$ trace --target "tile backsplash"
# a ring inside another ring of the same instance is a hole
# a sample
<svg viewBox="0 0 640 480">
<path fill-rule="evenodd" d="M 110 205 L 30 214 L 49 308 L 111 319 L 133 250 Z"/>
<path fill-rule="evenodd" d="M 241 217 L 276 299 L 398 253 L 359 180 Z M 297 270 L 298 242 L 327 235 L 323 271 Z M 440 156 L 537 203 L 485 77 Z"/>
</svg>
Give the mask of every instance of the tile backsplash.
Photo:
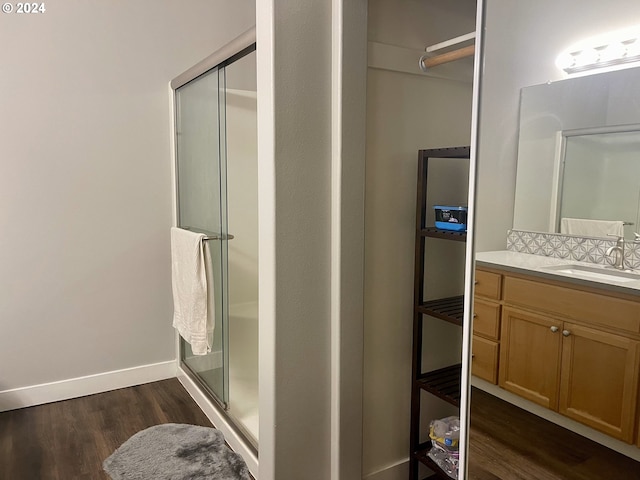
<svg viewBox="0 0 640 480">
<path fill-rule="evenodd" d="M 604 254 L 608 248 L 616 244 L 614 239 L 608 239 L 589 237 L 584 237 L 562 234 L 533 232 L 513 229 L 507 231 L 507 250 L 562 259 L 605 265 L 610 265 L 609 258 Z M 625 265 L 629 268 L 636 269 L 640 268 L 640 243 L 625 241 Z"/>
</svg>

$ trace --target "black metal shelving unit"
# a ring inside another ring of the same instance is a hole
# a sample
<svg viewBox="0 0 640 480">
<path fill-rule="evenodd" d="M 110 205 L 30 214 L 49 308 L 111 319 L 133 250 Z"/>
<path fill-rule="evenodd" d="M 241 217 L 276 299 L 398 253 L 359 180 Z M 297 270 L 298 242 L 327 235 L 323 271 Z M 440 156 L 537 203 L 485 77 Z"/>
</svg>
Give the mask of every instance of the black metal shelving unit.
<svg viewBox="0 0 640 480">
<path fill-rule="evenodd" d="M 470 158 L 470 147 L 454 147 L 448 148 L 419 150 L 418 169 L 416 218 L 413 332 L 411 413 L 410 438 L 410 480 L 418 480 L 419 465 L 423 464 L 433 471 L 436 478 L 450 480 L 449 476 L 436 465 L 427 455 L 431 447 L 431 442 L 420 443 L 420 424 L 421 412 L 420 396 L 423 390 L 459 408 L 461 392 L 460 386 L 461 364 L 452 365 L 432 371 L 424 372 L 422 367 L 423 341 L 423 324 L 425 316 L 433 317 L 462 327 L 464 296 L 457 296 L 424 301 L 425 255 L 426 240 L 430 238 L 466 242 L 466 232 L 459 232 L 442 230 L 426 225 L 427 209 L 427 195 L 428 163 L 430 158 Z"/>
</svg>

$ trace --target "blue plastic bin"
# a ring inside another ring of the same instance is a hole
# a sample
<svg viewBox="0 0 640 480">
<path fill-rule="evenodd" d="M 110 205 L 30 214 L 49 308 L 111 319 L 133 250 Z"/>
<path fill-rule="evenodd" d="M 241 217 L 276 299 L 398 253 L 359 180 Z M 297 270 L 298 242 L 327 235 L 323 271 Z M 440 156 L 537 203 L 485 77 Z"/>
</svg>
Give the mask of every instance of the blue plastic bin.
<svg viewBox="0 0 640 480">
<path fill-rule="evenodd" d="M 439 229 L 455 231 L 466 231 L 467 214 L 468 208 L 467 206 L 455 206 L 437 205 L 433 207 L 435 211 L 435 226 Z"/>
</svg>

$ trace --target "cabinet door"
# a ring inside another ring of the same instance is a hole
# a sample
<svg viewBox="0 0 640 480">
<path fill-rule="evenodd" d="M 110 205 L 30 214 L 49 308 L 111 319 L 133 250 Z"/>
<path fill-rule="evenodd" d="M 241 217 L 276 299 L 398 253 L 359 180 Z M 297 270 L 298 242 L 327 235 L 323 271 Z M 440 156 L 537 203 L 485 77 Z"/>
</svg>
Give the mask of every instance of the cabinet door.
<svg viewBox="0 0 640 480">
<path fill-rule="evenodd" d="M 477 269 L 475 273 L 475 295 L 482 296 L 497 300 L 501 299 L 502 281 L 502 275 L 495 273 Z"/>
<path fill-rule="evenodd" d="M 472 342 L 472 366 L 471 373 L 476 376 L 485 380 L 493 384 L 497 384 L 498 356 L 499 347 L 497 342 L 485 339 L 479 336 L 474 336 Z"/>
<path fill-rule="evenodd" d="M 500 313 L 501 311 L 500 304 L 493 302 L 484 301 L 476 297 L 474 300 L 474 306 L 473 333 L 482 335 L 489 339 L 498 340 L 499 338 L 500 326 Z"/>
<path fill-rule="evenodd" d="M 633 443 L 635 412 L 637 397 L 640 342 L 621 336 L 565 322 L 563 336 L 561 382 L 559 412 L 567 416 L 621 440 Z"/>
<path fill-rule="evenodd" d="M 557 410 L 558 406 L 558 400 L 560 357 L 562 338 L 561 332 L 562 322 L 546 317 L 507 307 L 503 307 L 499 372 L 499 384 L 502 388 L 532 401 L 546 408 Z"/>
</svg>

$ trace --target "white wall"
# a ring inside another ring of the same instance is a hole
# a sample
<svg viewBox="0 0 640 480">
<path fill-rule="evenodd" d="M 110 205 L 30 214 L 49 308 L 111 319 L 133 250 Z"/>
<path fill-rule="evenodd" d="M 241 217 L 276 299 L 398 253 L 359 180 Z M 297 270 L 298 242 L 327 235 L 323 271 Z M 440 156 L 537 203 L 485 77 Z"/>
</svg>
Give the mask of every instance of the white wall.
<svg viewBox="0 0 640 480">
<path fill-rule="evenodd" d="M 230 374 L 229 401 L 231 413 L 246 426 L 257 441 L 258 435 L 258 338 L 259 331 L 258 312 L 258 198 L 257 103 L 255 80 L 256 53 L 252 53 L 241 60 L 242 64 L 233 64 L 227 68 L 227 86 L 236 85 L 230 81 L 230 69 L 236 67 L 246 74 L 245 65 L 253 65 L 253 75 L 243 75 L 245 82 L 253 78 L 253 91 L 233 89 L 227 89 L 226 96 L 228 228 L 235 238 L 228 242 L 229 318 L 229 364 Z"/>
<path fill-rule="evenodd" d="M 332 311 L 331 320 L 332 360 L 332 393 L 331 478 L 349 479 L 362 477 L 363 423 L 363 374 L 364 276 L 364 222 L 366 107 L 367 43 L 367 0 L 333 0 L 332 25 L 333 34 L 332 43 L 332 177 Z"/>
<path fill-rule="evenodd" d="M 105 0 L 89 2 L 69 0 L 47 3 L 44 15 L 0 15 L 1 68 L 0 83 L 0 143 L 2 151 L 0 166 L 0 339 L 0 391 L 15 388 L 175 359 L 170 278 L 169 237 L 172 215 L 169 81 L 255 23 L 254 2 L 193 0 L 186 6 L 177 0 L 142 0 L 124 3 Z"/>
<path fill-rule="evenodd" d="M 257 192 L 258 188 L 257 155 L 257 100 L 255 91 L 237 90 L 227 90 L 226 112 L 227 122 L 227 181 L 228 225 L 229 233 L 234 234 L 234 239 L 228 242 L 229 268 L 229 307 L 250 303 L 258 303 L 258 231 Z M 247 57 L 255 63 L 255 53 Z"/>
<path fill-rule="evenodd" d="M 637 144 L 625 145 L 618 145 L 608 142 L 599 142 L 586 137 L 569 137 L 565 163 L 561 217 L 604 219 L 616 219 L 634 224 L 625 226 L 625 235 L 630 240 L 634 239 L 633 232 L 637 230 L 639 189 L 640 167 Z"/>
<path fill-rule="evenodd" d="M 259 220 L 260 410 L 260 480 L 361 478 L 362 293 L 364 217 L 364 127 L 366 66 L 366 4 L 363 0 L 301 3 L 295 0 L 257 2 L 258 82 Z"/>
<path fill-rule="evenodd" d="M 393 466 L 407 462 L 409 451 L 414 255 L 417 161 L 418 149 L 468 145 L 470 141 L 471 83 L 434 78 L 369 68 L 367 82 L 367 127 L 365 233 L 365 293 L 364 446 L 363 473 L 365 478 L 406 478 L 407 473 Z M 380 0 L 369 0 L 369 41 L 423 50 L 425 46 L 472 31 L 475 27 L 475 2 L 415 1 L 388 2 Z M 464 245 L 450 245 L 456 242 L 442 242 L 438 267 L 446 279 L 444 290 L 452 289 L 451 295 L 462 293 Z M 456 163 L 452 170 L 440 165 L 435 167 L 441 171 L 432 178 L 440 187 L 440 201 L 466 203 L 466 182 L 459 179 L 467 174 L 468 162 Z M 450 345 L 442 344 L 436 359 L 430 357 L 428 366 L 434 366 L 434 362 L 454 363 L 460 356 L 460 328 L 430 321 L 431 332 L 438 338 L 451 338 Z M 426 399 L 434 414 L 448 410 Z M 459 264 L 445 261 L 458 258 Z M 431 283 L 430 296 L 437 286 Z"/>
<path fill-rule="evenodd" d="M 476 251 L 505 249 L 506 243 L 506 230 L 512 227 L 516 169 L 520 88 L 562 78 L 564 74 L 555 66 L 556 56 L 570 46 L 592 36 L 636 25 L 640 12 L 640 3 L 632 0 L 620 0 L 604 3 L 597 0 L 545 0 L 533 2 L 515 2 L 508 0 L 486 0 L 484 59 L 479 127 L 479 137 L 476 232 Z"/>
<path fill-rule="evenodd" d="M 332 15 L 330 2 L 306 2 L 303 6 L 297 0 L 271 0 L 257 3 L 258 152 L 259 156 L 258 174 L 259 224 L 259 319 L 260 455 L 259 476 L 261 480 L 330 479 L 331 385 L 330 303 L 331 249 L 331 55 Z"/>
</svg>

